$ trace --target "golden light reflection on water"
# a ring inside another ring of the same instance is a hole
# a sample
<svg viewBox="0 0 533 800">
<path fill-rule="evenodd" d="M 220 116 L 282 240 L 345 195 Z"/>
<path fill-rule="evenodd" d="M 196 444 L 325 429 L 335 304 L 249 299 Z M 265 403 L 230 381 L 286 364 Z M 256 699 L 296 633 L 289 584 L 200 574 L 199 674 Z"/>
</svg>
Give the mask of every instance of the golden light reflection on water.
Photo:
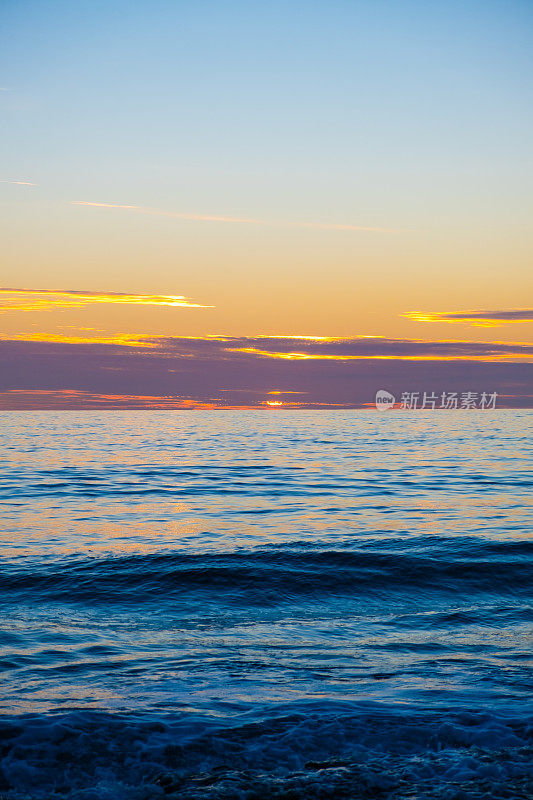
<svg viewBox="0 0 533 800">
<path fill-rule="evenodd" d="M 0 536 L 5 557 L 43 553 L 68 555 L 83 552 L 93 555 L 147 553 L 162 549 L 206 551 L 320 538 L 333 542 L 341 532 L 359 542 L 378 534 L 384 537 L 461 536 L 512 538 L 514 529 L 521 530 L 530 500 L 520 485 L 505 477 L 516 473 L 528 412 L 466 413 L 375 416 L 357 412 L 305 413 L 277 417 L 231 412 L 223 416 L 203 412 L 188 419 L 161 411 L 145 415 L 138 412 L 50 414 L 17 413 L 3 415 L 7 459 Z"/>
</svg>

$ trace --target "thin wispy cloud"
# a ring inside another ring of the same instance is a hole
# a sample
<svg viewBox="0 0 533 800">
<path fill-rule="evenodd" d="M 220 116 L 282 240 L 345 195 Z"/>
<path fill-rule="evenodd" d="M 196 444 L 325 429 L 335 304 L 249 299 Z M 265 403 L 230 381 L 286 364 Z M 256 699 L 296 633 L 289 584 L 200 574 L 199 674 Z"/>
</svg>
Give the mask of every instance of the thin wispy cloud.
<svg viewBox="0 0 533 800">
<path fill-rule="evenodd" d="M 339 223 L 304 222 L 298 221 L 278 221 L 257 219 L 253 218 L 176 212 L 167 211 L 128 204 L 118 204 L 77 200 L 72 202 L 73 205 L 110 209 L 125 210 L 147 215 L 164 217 L 188 221 L 255 225 L 338 231 L 353 231 L 377 233 L 397 233 L 397 230 L 388 228 Z"/>
<path fill-rule="evenodd" d="M 407 312 L 400 315 L 401 316 L 417 322 L 441 322 L 465 324 L 480 327 L 496 327 L 503 324 L 516 323 L 521 323 L 533 321 L 533 309 L 510 309 L 506 310 L 475 310 L 459 312 Z"/>
<path fill-rule="evenodd" d="M 94 304 L 112 304 L 142 306 L 164 306 L 186 308 L 209 308 L 213 306 L 196 303 L 183 296 L 167 295 L 149 295 L 71 290 L 50 290 L 6 288 L 0 288 L 0 312 L 27 311 L 38 311 L 56 308 L 74 308 Z"/>
<path fill-rule="evenodd" d="M 38 185 L 36 184 L 28 181 L 20 180 L 12 180 L 2 179 L 4 180 L 0 180 L 0 183 L 2 183 L 21 186 L 25 186 L 34 187 Z"/>
<path fill-rule="evenodd" d="M 242 223 L 243 224 L 262 224 L 260 220 L 245 218 L 214 215 L 207 215 L 173 212 L 169 212 L 153 209 L 140 207 L 135 205 L 101 203 L 85 201 L 73 201 L 74 205 L 88 206 L 102 208 L 128 210 L 143 214 L 186 220 L 205 222 Z"/>
</svg>

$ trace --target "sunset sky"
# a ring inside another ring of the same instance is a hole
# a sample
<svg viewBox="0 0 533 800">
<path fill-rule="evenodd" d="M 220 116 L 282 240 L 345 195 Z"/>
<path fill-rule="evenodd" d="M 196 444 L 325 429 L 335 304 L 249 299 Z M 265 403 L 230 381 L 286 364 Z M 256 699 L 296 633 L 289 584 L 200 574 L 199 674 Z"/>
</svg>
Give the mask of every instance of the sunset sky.
<svg viewBox="0 0 533 800">
<path fill-rule="evenodd" d="M 533 6 L 528 0 L 321 2 L 66 1 L 5 0 L 0 11 L 0 113 L 2 117 L 0 323 L 0 408 L 153 407 L 293 407 L 366 407 L 378 390 L 500 391 L 504 405 L 532 405 L 533 99 Z"/>
</svg>

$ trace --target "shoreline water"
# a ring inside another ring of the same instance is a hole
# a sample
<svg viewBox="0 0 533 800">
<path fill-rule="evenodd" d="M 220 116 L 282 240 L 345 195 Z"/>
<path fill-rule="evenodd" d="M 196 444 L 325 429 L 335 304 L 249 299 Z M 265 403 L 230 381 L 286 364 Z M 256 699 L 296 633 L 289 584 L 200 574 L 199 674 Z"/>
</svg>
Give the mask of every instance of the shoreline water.
<svg viewBox="0 0 533 800">
<path fill-rule="evenodd" d="M 150 800 L 163 797 L 259 800 L 263 798 L 440 798 L 444 800 L 526 799 L 532 792 L 531 692 L 530 479 L 525 468 L 527 412 L 472 416 L 457 429 L 440 415 L 399 421 L 363 414 L 293 415 L 284 427 L 266 414 L 251 432 L 241 414 L 149 415 L 110 415 L 84 412 L 68 416 L 5 415 L 0 444 L 7 456 L 1 493 L 0 638 L 3 696 L 0 700 L 0 799 L 5 800 Z"/>
</svg>

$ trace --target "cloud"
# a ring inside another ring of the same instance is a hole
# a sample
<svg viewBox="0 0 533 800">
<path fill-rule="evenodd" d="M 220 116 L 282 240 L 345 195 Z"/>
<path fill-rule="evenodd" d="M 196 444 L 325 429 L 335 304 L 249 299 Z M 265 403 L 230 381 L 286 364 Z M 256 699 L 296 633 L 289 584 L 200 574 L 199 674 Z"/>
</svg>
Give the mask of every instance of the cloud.
<svg viewBox="0 0 533 800">
<path fill-rule="evenodd" d="M 84 201 L 73 201 L 74 205 L 88 206 L 102 208 L 130 210 L 143 214 L 168 217 L 177 219 L 206 222 L 236 223 L 247 224 L 262 224 L 261 221 L 255 219 L 235 217 L 215 215 L 205 215 L 173 212 L 169 212 L 153 209 L 145 208 L 134 205 L 104 203 Z"/>
<path fill-rule="evenodd" d="M 90 337 L 79 335 L 39 332 L 1 337 L 0 341 L 40 342 L 53 344 L 106 345 L 117 347 L 149 349 L 154 355 L 184 359 L 216 359 L 220 361 L 236 360 L 260 362 L 269 359 L 292 361 L 322 361 L 343 362 L 359 360 L 408 361 L 480 361 L 493 362 L 499 360 L 520 361 L 524 362 L 533 361 L 533 344 L 508 342 L 473 342 L 458 340 L 393 339 L 375 336 L 359 336 L 348 338 L 305 336 L 273 336 L 239 337 L 212 335 L 200 337 L 170 337 L 163 335 L 124 334 Z"/>
<path fill-rule="evenodd" d="M 0 288 L 0 312 L 17 311 L 32 311 L 47 310 L 53 308 L 73 308 L 93 304 L 112 304 L 133 305 L 137 306 L 148 305 L 190 308 L 208 308 L 213 307 L 194 303 L 182 296 L 166 295 L 149 295 L 73 290 L 40 290 L 30 289 Z"/>
<path fill-rule="evenodd" d="M 434 341 L 398 339 L 362 336 L 350 338 L 299 338 L 296 347 L 294 337 L 260 337 L 237 340 L 226 340 L 225 349 L 229 352 L 263 358 L 270 358 L 297 361 L 317 360 L 322 361 L 381 360 L 428 360 L 435 361 L 448 360 L 491 361 L 504 359 L 519 360 L 533 360 L 533 345 L 521 343 L 471 342 L 450 340 Z"/>
<path fill-rule="evenodd" d="M 311 358 L 279 358 L 276 354 L 293 352 L 295 339 L 287 337 L 138 337 L 130 342 L 88 341 L 0 340 L 0 408 L 96 408 L 260 408 L 267 409 L 364 408 L 373 403 L 377 389 L 386 389 L 399 398 L 403 392 L 496 392 L 508 406 L 532 406 L 531 389 L 533 382 L 533 346 L 517 343 L 407 340 L 378 338 L 327 339 L 298 339 L 298 352 Z"/>
<path fill-rule="evenodd" d="M 50 333 L 48 332 L 32 332 L 34 333 L 17 334 L 9 335 L 9 341 L 45 342 L 63 344 L 102 344 L 127 347 L 157 348 L 156 340 L 146 340 L 133 334 L 116 334 L 108 336 L 97 336 L 91 335 L 91 337 Z M 80 328 L 79 331 L 88 330 L 96 330 L 89 328 Z M 6 339 L 0 335 L 0 340 Z"/>
<path fill-rule="evenodd" d="M 480 327 L 496 327 L 503 324 L 512 323 L 528 322 L 533 320 L 533 309 L 512 309 L 510 310 L 504 310 L 488 311 L 484 310 L 457 312 L 409 312 L 399 315 L 409 319 L 420 322 L 435 322 L 464 323 Z"/>
<path fill-rule="evenodd" d="M 0 180 L 0 183 L 5 183 L 15 185 L 26 186 L 35 187 L 37 184 L 28 181 L 16 180 Z"/>
<path fill-rule="evenodd" d="M 382 233 L 394 233 L 398 231 L 392 229 L 351 224 L 335 223 L 300 222 L 279 222 L 242 217 L 173 212 L 127 204 L 119 204 L 85 201 L 72 201 L 73 205 L 94 207 L 99 208 L 125 210 L 147 215 L 158 216 L 190 221 L 224 223 L 256 225 L 273 225 L 292 228 L 304 228 L 337 231 L 352 231 Z"/>
<path fill-rule="evenodd" d="M 0 392 L 0 410 L 15 407 L 27 410 L 60 409 L 65 410 L 70 409 L 81 410 L 100 409 L 157 410 L 183 410 L 187 409 L 204 410 L 211 410 L 217 407 L 216 403 L 210 402 L 202 402 L 198 400 L 185 397 L 165 397 L 146 395 L 131 395 L 109 394 L 62 389 L 60 390 L 9 390 L 5 392 Z"/>
</svg>

